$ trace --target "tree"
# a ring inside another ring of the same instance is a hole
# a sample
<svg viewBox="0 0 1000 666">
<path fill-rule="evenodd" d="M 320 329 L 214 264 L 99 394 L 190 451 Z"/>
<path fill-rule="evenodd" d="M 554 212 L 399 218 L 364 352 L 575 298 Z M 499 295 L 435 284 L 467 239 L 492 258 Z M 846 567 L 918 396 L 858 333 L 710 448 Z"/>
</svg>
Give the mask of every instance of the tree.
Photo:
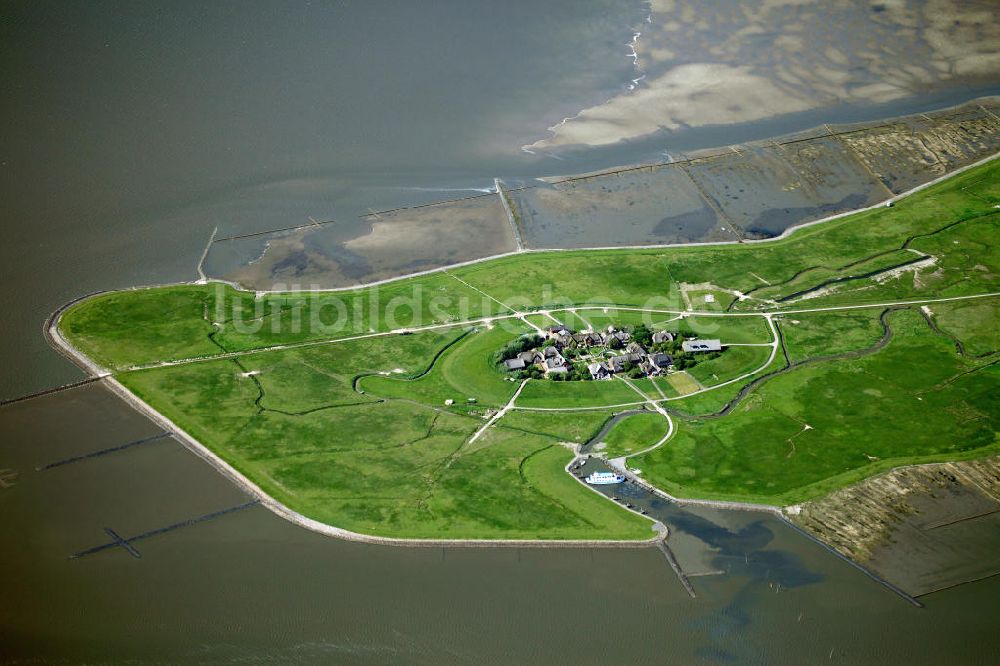
<svg viewBox="0 0 1000 666">
<path fill-rule="evenodd" d="M 652 342 L 652 333 L 645 324 L 641 323 L 634 327 L 631 333 L 632 338 L 637 342 L 648 347 Z"/>
<path fill-rule="evenodd" d="M 526 334 L 515 339 L 493 354 L 494 363 L 499 365 L 506 360 L 514 358 L 519 354 L 525 351 L 536 348 L 542 341 L 541 337 L 535 334 Z"/>
<path fill-rule="evenodd" d="M 683 353 L 682 347 L 685 337 L 679 334 L 673 341 L 669 343 L 669 352 L 671 355 L 675 355 L 679 353 Z"/>
</svg>

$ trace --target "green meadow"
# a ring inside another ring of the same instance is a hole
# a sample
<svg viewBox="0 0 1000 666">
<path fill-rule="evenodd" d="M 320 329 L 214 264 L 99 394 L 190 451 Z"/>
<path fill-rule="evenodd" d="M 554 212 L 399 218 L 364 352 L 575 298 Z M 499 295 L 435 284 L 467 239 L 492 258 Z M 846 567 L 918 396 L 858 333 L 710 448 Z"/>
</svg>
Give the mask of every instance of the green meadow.
<svg viewBox="0 0 1000 666">
<path fill-rule="evenodd" d="M 997 451 L 1000 414 L 996 401 L 1000 369 L 996 353 L 989 360 L 959 356 L 951 342 L 932 332 L 918 312 L 910 309 L 892 312 L 887 319 L 893 337 L 883 349 L 869 355 L 805 363 L 760 385 L 729 414 L 721 418 L 679 420 L 677 435 L 667 445 L 635 460 L 647 480 L 681 496 L 788 504 L 805 501 L 894 466 L 920 462 L 964 459 Z M 995 320 L 990 331 L 978 330 L 975 335 L 990 335 L 994 349 L 1000 348 Z M 840 323 L 830 321 L 829 334 L 835 335 Z"/>
<path fill-rule="evenodd" d="M 531 252 L 369 288 L 335 292 L 245 293 L 218 282 L 107 293 L 78 302 L 63 312 L 59 329 L 74 346 L 281 502 L 312 518 L 354 531 L 394 537 L 459 538 L 644 539 L 652 524 L 589 491 L 564 470 L 577 446 L 594 437 L 614 413 L 657 399 L 673 414 L 677 432 L 665 445 L 632 461 L 649 481 L 679 496 L 789 504 L 820 495 L 896 465 L 982 456 L 998 449 L 998 298 L 857 309 L 885 302 L 972 296 L 1000 291 L 1000 166 L 994 161 L 886 207 L 805 228 L 774 242 L 642 250 Z M 571 328 L 638 325 L 721 340 L 727 350 L 690 368 L 682 388 L 704 387 L 684 397 L 667 378 L 601 381 L 527 380 L 513 408 L 475 439 L 496 411 L 509 403 L 520 385 L 493 363 L 493 353 L 533 327 L 510 314 L 524 311 L 530 323 L 543 328 L 555 322 L 536 311 L 545 308 Z M 605 437 L 607 456 L 631 455 L 663 437 L 667 421 L 650 411 L 621 421 Z M 715 284 L 715 316 L 685 314 L 680 284 Z M 778 313 L 779 349 L 770 363 L 772 332 L 761 312 Z M 856 309 L 807 312 L 837 305 Z M 746 297 L 720 299 L 733 290 Z"/>
<path fill-rule="evenodd" d="M 669 425 L 665 418 L 657 412 L 649 411 L 631 415 L 618 422 L 602 440 L 605 445 L 603 452 L 609 459 L 632 455 L 659 442 L 668 432 Z"/>
</svg>

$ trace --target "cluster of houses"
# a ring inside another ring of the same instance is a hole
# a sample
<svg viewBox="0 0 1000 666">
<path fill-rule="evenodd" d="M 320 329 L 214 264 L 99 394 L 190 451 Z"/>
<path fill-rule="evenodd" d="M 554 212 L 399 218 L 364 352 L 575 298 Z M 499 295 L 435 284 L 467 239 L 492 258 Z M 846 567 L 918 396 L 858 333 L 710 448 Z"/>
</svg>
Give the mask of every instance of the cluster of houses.
<svg viewBox="0 0 1000 666">
<path fill-rule="evenodd" d="M 590 377 L 597 380 L 610 379 L 614 374 L 637 370 L 646 376 L 654 376 L 668 372 L 674 363 L 671 355 L 660 351 L 650 351 L 632 337 L 628 331 L 610 326 L 604 331 L 574 332 L 564 326 L 552 326 L 545 331 L 545 338 L 553 343 L 524 351 L 504 362 L 509 371 L 522 371 L 535 367 L 548 376 L 568 373 L 573 365 L 565 356 L 567 349 L 576 350 L 571 354 L 586 364 Z M 684 352 L 704 352 L 721 350 L 720 340 L 684 340 L 681 345 Z M 660 345 L 674 341 L 674 335 L 666 330 L 652 333 L 652 345 Z M 593 353 L 592 348 L 602 348 L 602 353 L 599 357 Z"/>
<path fill-rule="evenodd" d="M 524 370 L 537 365 L 545 374 L 556 373 L 568 373 L 568 361 L 555 346 L 546 346 L 541 348 L 524 351 L 513 358 L 504 362 L 507 369 L 513 371 Z"/>
</svg>

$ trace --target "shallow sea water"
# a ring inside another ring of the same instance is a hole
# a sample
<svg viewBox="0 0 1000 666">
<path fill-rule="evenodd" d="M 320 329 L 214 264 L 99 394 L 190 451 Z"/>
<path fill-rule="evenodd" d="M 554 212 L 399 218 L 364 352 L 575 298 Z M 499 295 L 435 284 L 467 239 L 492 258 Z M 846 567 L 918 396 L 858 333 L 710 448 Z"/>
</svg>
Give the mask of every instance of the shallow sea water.
<svg viewBox="0 0 1000 666">
<path fill-rule="evenodd" d="M 665 151 L 691 150 L 770 136 L 827 122 L 862 120 L 965 101 L 983 88 L 951 89 L 881 108 L 845 108 L 727 128 L 710 128 L 603 150 L 531 156 L 518 150 L 544 128 L 623 89 L 635 74 L 624 45 L 646 12 L 642 3 L 556 1 L 483 6 L 468 2 L 216 3 L 196 9 L 151 3 L 8 3 L 0 29 L 0 72 L 12 93 L 0 107 L 0 201 L 5 314 L 0 397 L 11 397 L 77 379 L 81 373 L 47 347 L 39 330 L 46 316 L 63 302 L 91 291 L 190 279 L 210 232 L 241 234 L 327 219 L 353 220 L 369 211 L 453 197 L 455 189 L 489 187 L 495 175 L 513 181 L 646 160 Z M 750 514 L 711 514 L 677 527 L 677 552 L 684 566 L 726 568 L 728 575 L 696 578 L 697 600 L 688 598 L 657 550 L 462 550 L 382 548 L 331 540 L 296 528 L 257 506 L 144 540 L 137 560 L 118 547 L 76 560 L 68 555 L 108 541 L 107 527 L 126 537 L 240 504 L 247 498 L 176 442 L 163 440 L 39 472 L 36 467 L 155 434 L 155 427 L 97 385 L 0 407 L 0 518 L 6 537 L 0 550 L 0 661 L 258 661 L 368 663 L 575 663 L 732 661 L 738 663 L 884 663 L 887 658 L 914 663 L 997 662 L 995 618 L 1000 581 L 995 579 L 930 596 L 925 610 L 916 610 L 781 525 Z"/>
</svg>

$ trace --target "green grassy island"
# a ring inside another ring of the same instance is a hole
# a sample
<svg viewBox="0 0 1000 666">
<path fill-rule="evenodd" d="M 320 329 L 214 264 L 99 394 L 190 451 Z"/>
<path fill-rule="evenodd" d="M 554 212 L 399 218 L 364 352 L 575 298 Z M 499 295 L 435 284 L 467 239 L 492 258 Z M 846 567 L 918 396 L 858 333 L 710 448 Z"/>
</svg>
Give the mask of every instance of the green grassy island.
<svg viewBox="0 0 1000 666">
<path fill-rule="evenodd" d="M 251 293 L 218 282 L 112 292 L 85 299 L 63 311 L 58 330 L 75 348 L 281 503 L 315 520 L 360 533 L 403 538 L 564 539 L 648 539 L 651 523 L 592 492 L 566 471 L 577 446 L 593 438 L 616 412 L 646 410 L 616 423 L 604 439 L 608 457 L 625 456 L 648 482 L 681 497 L 793 505 L 898 465 L 986 456 L 999 450 L 1000 317 L 1000 161 L 992 161 L 884 207 L 801 228 L 784 238 L 766 242 L 628 250 L 527 252 L 361 289 L 327 292 Z M 526 334 L 547 336 L 558 325 L 577 331 L 638 330 L 720 342 L 725 351 L 695 362 L 596 379 L 580 374 L 571 381 L 550 381 L 508 371 L 497 354 Z M 672 422 L 673 434 L 659 447 L 640 453 L 663 438 Z"/>
</svg>

